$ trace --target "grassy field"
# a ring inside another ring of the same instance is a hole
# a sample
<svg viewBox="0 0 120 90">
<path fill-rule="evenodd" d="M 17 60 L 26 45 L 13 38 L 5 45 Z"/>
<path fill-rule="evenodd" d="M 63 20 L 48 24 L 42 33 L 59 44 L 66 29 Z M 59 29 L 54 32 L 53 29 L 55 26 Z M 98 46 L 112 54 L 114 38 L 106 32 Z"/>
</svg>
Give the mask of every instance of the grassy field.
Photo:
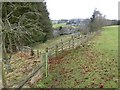
<svg viewBox="0 0 120 90">
<path fill-rule="evenodd" d="M 53 24 L 53 28 L 59 28 L 60 26 L 64 27 L 68 27 L 77 28 L 79 27 L 77 26 L 66 25 L 66 23 L 61 23 L 57 24 Z"/>
<path fill-rule="evenodd" d="M 46 47 L 50 47 L 55 45 L 59 43 L 60 43 L 61 39 L 63 39 L 63 42 L 68 40 L 71 39 L 71 35 L 62 35 L 64 36 L 60 36 L 53 39 L 51 39 L 44 43 L 40 44 L 41 43 L 36 44 L 33 48 L 36 50 L 37 49 L 41 51 L 42 52 L 44 52 L 46 48 Z"/>
<path fill-rule="evenodd" d="M 66 27 L 66 23 L 62 23 L 58 24 L 53 24 L 53 28 L 56 28 L 62 26 L 62 27 Z"/>
<path fill-rule="evenodd" d="M 86 44 L 84 47 L 81 46 L 69 51 L 65 51 L 57 57 L 53 58 L 49 60 L 49 75 L 47 78 L 43 78 L 37 85 L 37 87 L 51 87 L 60 88 L 58 87 L 65 88 L 72 88 L 70 87 L 79 88 L 117 88 L 118 86 L 118 30 L 117 26 L 111 26 L 109 27 L 104 27 L 102 32 L 97 36 L 87 43 Z"/>
</svg>

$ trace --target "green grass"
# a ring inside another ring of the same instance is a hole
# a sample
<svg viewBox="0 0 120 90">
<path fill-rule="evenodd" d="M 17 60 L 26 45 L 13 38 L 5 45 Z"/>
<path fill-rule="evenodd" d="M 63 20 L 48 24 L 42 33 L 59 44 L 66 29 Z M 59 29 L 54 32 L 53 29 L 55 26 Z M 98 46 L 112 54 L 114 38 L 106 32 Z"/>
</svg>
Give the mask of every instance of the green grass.
<svg viewBox="0 0 120 90">
<path fill-rule="evenodd" d="M 68 27 L 77 28 L 80 26 L 76 26 L 66 25 L 66 23 L 61 23 L 57 24 L 53 24 L 53 28 L 59 28 L 60 26 L 64 27 Z"/>
<path fill-rule="evenodd" d="M 42 52 L 44 52 L 47 47 L 50 47 L 55 45 L 61 42 L 61 39 L 63 39 L 63 42 L 69 40 L 71 37 L 71 35 L 62 35 L 64 36 L 60 36 L 53 39 L 51 39 L 44 43 L 40 44 L 41 43 L 36 44 L 33 48 L 36 50 L 37 49 L 41 51 Z"/>
<path fill-rule="evenodd" d="M 47 82 L 47 83 L 48 84 L 44 83 L 45 78 L 40 82 L 39 82 L 37 86 L 40 87 L 41 84 L 43 88 L 44 87 L 48 87 L 63 88 L 86 88 L 84 87 L 93 88 L 117 88 L 118 86 L 118 30 L 117 26 L 110 26 L 108 27 L 103 27 L 103 31 L 97 36 L 87 43 L 86 43 L 85 47 L 80 46 L 75 49 L 71 50 L 66 52 L 66 51 L 56 58 L 51 59 L 49 63 L 49 75 L 47 78 L 48 80 L 48 77 L 50 81 Z"/>
<path fill-rule="evenodd" d="M 53 24 L 53 28 L 57 28 L 61 26 L 64 27 L 68 26 L 65 24 L 67 23 L 61 23 L 59 24 Z"/>
<path fill-rule="evenodd" d="M 118 50 L 118 29 L 117 31 L 118 27 L 116 26 L 117 27 L 110 26 L 112 27 L 106 27 L 102 28 L 104 29 L 104 32 L 100 33 L 103 35 L 101 36 L 100 37 L 100 41 L 99 39 L 96 43 L 97 46 L 95 46 L 99 49 L 106 50 Z M 105 44 L 102 44 L 103 43 Z"/>
</svg>

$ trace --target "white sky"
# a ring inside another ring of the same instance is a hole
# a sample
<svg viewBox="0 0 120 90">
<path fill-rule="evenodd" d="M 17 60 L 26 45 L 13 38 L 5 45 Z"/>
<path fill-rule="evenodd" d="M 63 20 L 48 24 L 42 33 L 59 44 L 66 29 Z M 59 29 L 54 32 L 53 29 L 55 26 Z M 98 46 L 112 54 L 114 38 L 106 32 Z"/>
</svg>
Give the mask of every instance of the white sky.
<svg viewBox="0 0 120 90">
<path fill-rule="evenodd" d="M 59 19 L 65 19 L 80 18 L 89 18 L 91 17 L 94 10 L 96 7 L 102 14 L 106 15 L 106 18 L 113 19 L 118 19 L 118 4 L 119 0 L 46 0 L 47 2 L 47 8 L 50 14 L 49 17 L 54 20 Z"/>
</svg>

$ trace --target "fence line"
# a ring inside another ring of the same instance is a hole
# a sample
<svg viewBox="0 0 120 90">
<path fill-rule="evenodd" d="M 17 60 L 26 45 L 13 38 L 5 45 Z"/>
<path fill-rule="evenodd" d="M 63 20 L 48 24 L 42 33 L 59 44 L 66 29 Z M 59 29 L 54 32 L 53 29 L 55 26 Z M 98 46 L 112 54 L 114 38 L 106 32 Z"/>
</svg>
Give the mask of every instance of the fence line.
<svg viewBox="0 0 120 90">
<path fill-rule="evenodd" d="M 79 35 L 75 37 L 76 36 L 72 36 L 71 38 L 72 39 L 64 42 L 63 42 L 62 38 L 60 42 L 60 43 L 56 45 L 49 47 L 46 48 L 45 53 L 45 58 L 43 58 L 43 53 L 42 53 L 37 50 L 37 54 L 39 58 L 41 58 L 42 61 L 44 61 L 46 62 L 41 65 L 38 65 L 34 71 L 23 81 L 16 87 L 20 89 L 27 83 L 28 79 L 29 80 L 33 77 L 34 77 L 35 74 L 40 70 L 41 70 L 41 69 L 44 65 L 45 63 L 45 73 L 47 78 L 48 74 L 48 62 L 49 58 L 54 56 L 54 54 L 56 58 L 58 56 L 58 52 L 59 54 L 62 50 L 62 52 L 67 49 L 69 50 L 74 48 L 84 43 L 85 43 L 97 34 L 99 31 L 97 32 L 91 33 L 88 35 L 83 35 L 82 37 Z M 42 57 L 39 57 L 40 56 Z"/>
<path fill-rule="evenodd" d="M 19 89 L 23 87 L 26 82 L 27 84 L 27 81 L 33 77 L 43 66 L 44 65 L 38 65 L 38 66 L 27 78 L 26 77 L 24 81 L 20 82 L 20 84 L 16 87 Z"/>
</svg>

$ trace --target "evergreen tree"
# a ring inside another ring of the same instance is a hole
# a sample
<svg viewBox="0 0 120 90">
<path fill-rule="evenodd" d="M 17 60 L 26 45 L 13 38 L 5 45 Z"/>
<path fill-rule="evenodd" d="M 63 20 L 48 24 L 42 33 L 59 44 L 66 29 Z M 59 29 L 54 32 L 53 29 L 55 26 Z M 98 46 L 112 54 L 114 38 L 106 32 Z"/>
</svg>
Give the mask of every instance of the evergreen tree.
<svg viewBox="0 0 120 90">
<path fill-rule="evenodd" d="M 11 55 L 19 49 L 20 49 L 21 46 L 28 45 L 32 44 L 36 42 L 45 42 L 50 35 L 51 35 L 52 25 L 49 18 L 49 14 L 46 8 L 46 6 L 45 2 L 33 3 L 35 2 L 4 2 L 6 3 L 2 3 L 2 36 L 3 46 L 2 44 L 3 61 L 5 62 L 6 66 L 7 72 L 10 72 L 11 70 L 10 65 L 10 61 Z M 9 57 L 7 54 L 8 52 L 10 55 Z"/>
<path fill-rule="evenodd" d="M 4 24 L 3 30 L 6 35 L 5 40 L 5 46 L 7 49 L 7 51 L 11 50 L 11 52 L 16 51 L 16 48 L 21 46 L 23 45 L 27 45 L 32 44 L 36 42 L 44 42 L 49 38 L 50 38 L 52 34 L 51 35 L 52 30 L 52 26 L 51 22 L 49 18 L 49 14 L 46 7 L 46 3 L 44 2 L 26 2 L 5 2 L 7 3 L 3 3 L 2 14 L 2 20 Z"/>
</svg>

